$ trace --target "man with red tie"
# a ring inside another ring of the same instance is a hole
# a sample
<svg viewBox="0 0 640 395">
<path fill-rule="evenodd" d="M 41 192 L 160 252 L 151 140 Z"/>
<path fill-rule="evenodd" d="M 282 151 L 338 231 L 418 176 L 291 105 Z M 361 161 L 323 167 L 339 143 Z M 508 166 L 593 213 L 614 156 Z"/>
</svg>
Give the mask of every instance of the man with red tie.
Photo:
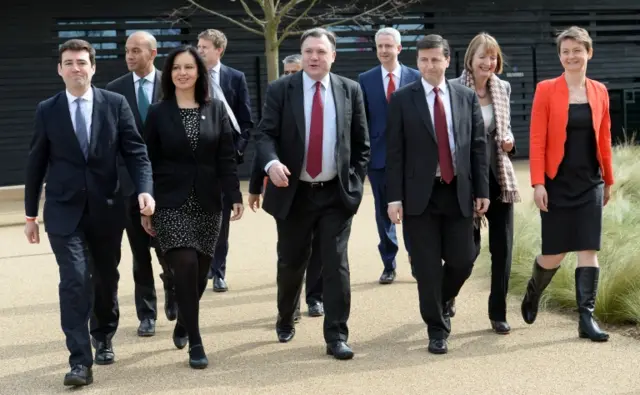
<svg viewBox="0 0 640 395">
<path fill-rule="evenodd" d="M 399 63 L 398 56 L 402 49 L 401 36 L 398 30 L 390 27 L 386 27 L 377 31 L 375 37 L 377 56 L 381 64 L 361 74 L 359 80 L 363 93 L 371 143 L 371 160 L 368 167 L 368 175 L 374 199 L 376 224 L 380 241 L 378 247 L 384 267 L 383 271 L 379 279 L 379 284 L 392 284 L 396 277 L 396 256 L 399 249 L 395 224 L 391 222 L 387 214 L 386 184 L 385 179 L 386 153 L 386 134 L 388 102 L 392 93 L 397 89 L 419 79 L 421 74 L 416 70 Z M 405 248 L 409 253 L 409 247 L 405 236 L 404 241 Z"/>
<path fill-rule="evenodd" d="M 429 342 L 428 351 L 435 354 L 445 354 L 448 350 L 447 339 L 451 330 L 448 302 L 455 297 L 471 273 L 476 255 L 473 236 L 474 211 L 480 215 L 487 211 L 489 204 L 489 171 L 483 118 L 479 101 L 474 91 L 460 84 L 448 82 L 444 76 L 450 60 L 450 49 L 446 40 L 437 35 L 427 35 L 417 43 L 417 62 L 422 78 L 393 94 L 389 104 L 389 120 L 387 130 L 387 159 L 386 176 L 388 199 L 388 215 L 396 225 L 403 221 L 411 248 L 412 264 L 417 282 L 421 315 L 428 327 Z"/>
<path fill-rule="evenodd" d="M 339 359 L 351 359 L 354 353 L 347 343 L 351 294 L 347 247 L 353 218 L 362 200 L 364 179 L 370 152 L 366 118 L 361 88 L 356 82 L 329 72 L 336 56 L 336 39 L 333 33 L 321 28 L 313 28 L 302 34 L 301 43 L 303 71 L 274 81 L 268 88 L 261 122 L 258 127 L 257 140 L 258 160 L 269 176 L 262 208 L 276 219 L 278 237 L 277 300 L 279 313 L 276 326 L 279 342 L 290 342 L 295 335 L 294 313 L 311 247 L 312 236 L 318 238 L 321 254 L 324 302 L 324 334 L 327 354 Z"/>
</svg>

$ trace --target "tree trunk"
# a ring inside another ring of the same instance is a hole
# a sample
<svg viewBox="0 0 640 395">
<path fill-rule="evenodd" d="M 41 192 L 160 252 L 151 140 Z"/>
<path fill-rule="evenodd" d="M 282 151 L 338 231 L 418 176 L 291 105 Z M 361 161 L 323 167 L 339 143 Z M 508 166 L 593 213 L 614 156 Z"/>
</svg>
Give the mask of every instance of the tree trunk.
<svg viewBox="0 0 640 395">
<path fill-rule="evenodd" d="M 279 78 L 279 51 L 278 44 L 277 27 L 267 25 L 264 32 L 265 44 L 265 53 L 267 65 L 267 70 L 268 82 L 271 82 Z"/>
</svg>

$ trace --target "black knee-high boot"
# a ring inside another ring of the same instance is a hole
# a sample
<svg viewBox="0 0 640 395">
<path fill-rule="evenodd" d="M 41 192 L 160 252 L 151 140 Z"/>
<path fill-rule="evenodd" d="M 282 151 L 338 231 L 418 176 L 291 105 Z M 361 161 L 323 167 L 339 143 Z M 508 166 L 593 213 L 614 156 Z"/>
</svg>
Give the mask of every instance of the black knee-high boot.
<svg viewBox="0 0 640 395">
<path fill-rule="evenodd" d="M 595 302 L 597 294 L 599 275 L 599 267 L 578 267 L 575 271 L 575 277 L 576 297 L 579 313 L 579 338 L 588 338 L 595 342 L 604 342 L 609 339 L 609 335 L 601 330 L 593 318 L 593 314 L 595 307 Z"/>
<path fill-rule="evenodd" d="M 538 311 L 540 298 L 543 292 L 549 284 L 559 268 L 550 269 L 546 269 L 540 266 L 536 259 L 533 266 L 532 276 L 528 283 L 527 288 L 521 307 L 521 311 L 524 321 L 529 324 L 533 324 L 536 319 Z"/>
</svg>

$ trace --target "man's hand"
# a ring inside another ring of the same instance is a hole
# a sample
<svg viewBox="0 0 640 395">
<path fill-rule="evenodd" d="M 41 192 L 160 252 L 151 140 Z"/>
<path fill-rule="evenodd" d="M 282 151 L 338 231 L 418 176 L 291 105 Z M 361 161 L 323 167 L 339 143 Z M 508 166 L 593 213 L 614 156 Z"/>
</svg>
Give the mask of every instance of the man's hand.
<svg viewBox="0 0 640 395">
<path fill-rule="evenodd" d="M 234 203 L 233 205 L 232 212 L 232 216 L 230 217 L 230 221 L 235 221 L 241 219 L 243 214 L 244 208 L 243 204 L 241 203 Z"/>
<path fill-rule="evenodd" d="M 286 166 L 279 162 L 275 162 L 270 166 L 268 170 L 268 174 L 273 184 L 277 187 L 288 187 L 289 185 L 288 178 L 291 174 Z"/>
<path fill-rule="evenodd" d="M 476 198 L 475 201 L 475 212 L 479 214 L 481 216 L 485 214 L 488 210 L 490 204 L 490 200 L 486 198 Z"/>
<path fill-rule="evenodd" d="M 152 196 L 148 193 L 142 193 L 138 195 L 138 199 L 140 211 L 140 214 L 144 216 L 150 216 L 154 214 L 155 210 L 155 201 Z"/>
<path fill-rule="evenodd" d="M 249 194 L 248 202 L 250 208 L 253 212 L 257 212 L 258 209 L 260 209 L 260 205 L 261 195 L 259 194 Z"/>
<path fill-rule="evenodd" d="M 25 229 L 24 232 L 29 243 L 32 244 L 39 244 L 40 242 L 39 231 L 39 227 L 38 222 L 34 220 L 35 221 L 28 220 L 25 225 Z"/>
<path fill-rule="evenodd" d="M 394 224 L 401 224 L 403 217 L 403 207 L 401 203 L 389 203 L 388 206 L 387 212 L 390 219 Z"/>
<path fill-rule="evenodd" d="M 142 226 L 146 233 L 153 237 L 157 236 L 156 235 L 156 232 L 152 224 L 152 220 L 151 217 L 147 216 L 141 216 L 141 222 Z"/>
</svg>

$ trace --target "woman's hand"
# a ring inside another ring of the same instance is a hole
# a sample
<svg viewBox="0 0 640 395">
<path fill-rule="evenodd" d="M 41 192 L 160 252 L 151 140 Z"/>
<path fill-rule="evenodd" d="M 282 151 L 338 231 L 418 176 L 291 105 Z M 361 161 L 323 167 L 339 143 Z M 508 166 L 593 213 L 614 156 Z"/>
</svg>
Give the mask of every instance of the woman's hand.
<svg viewBox="0 0 640 395">
<path fill-rule="evenodd" d="M 610 185 L 606 185 L 604 188 L 604 197 L 603 206 L 606 206 L 610 199 L 611 195 L 611 187 Z"/>
<path fill-rule="evenodd" d="M 154 237 L 156 236 L 156 232 L 152 224 L 152 220 L 151 216 L 147 216 L 143 215 L 141 217 L 141 222 L 142 226 L 147 233 L 151 236 Z"/>
<path fill-rule="evenodd" d="M 233 211 L 231 218 L 230 216 L 230 221 L 233 221 L 241 219 L 243 214 L 244 208 L 243 204 L 241 203 L 235 203 L 233 204 L 232 213 Z"/>
<path fill-rule="evenodd" d="M 544 185 L 539 184 L 534 186 L 534 200 L 536 205 L 541 211 L 548 212 L 548 197 L 546 189 Z"/>
</svg>

